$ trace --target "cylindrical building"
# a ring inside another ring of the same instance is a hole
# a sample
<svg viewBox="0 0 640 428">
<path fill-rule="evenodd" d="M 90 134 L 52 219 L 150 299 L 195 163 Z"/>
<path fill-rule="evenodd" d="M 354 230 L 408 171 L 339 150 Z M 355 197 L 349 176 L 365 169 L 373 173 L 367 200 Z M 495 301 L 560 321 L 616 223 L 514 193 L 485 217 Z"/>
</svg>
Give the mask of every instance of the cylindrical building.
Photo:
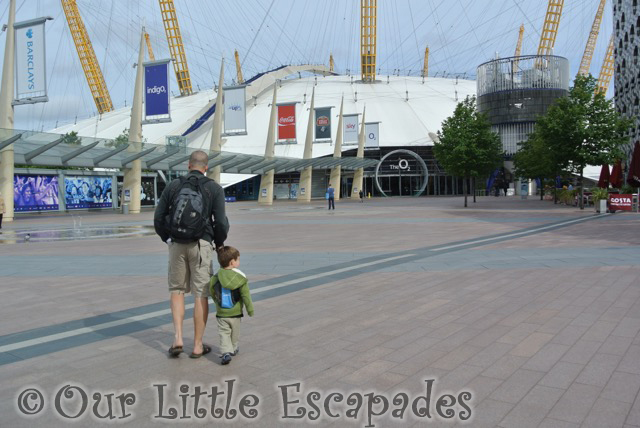
<svg viewBox="0 0 640 428">
<path fill-rule="evenodd" d="M 482 64 L 477 68 L 477 105 L 479 111 L 487 114 L 492 127 L 500 136 L 504 151 L 509 159 L 518 149 L 518 144 L 526 140 L 533 129 L 538 116 L 545 114 L 549 106 L 558 98 L 568 95 L 569 85 L 569 63 L 567 59 L 559 56 L 543 56 L 531 55 L 496 59 Z"/>
</svg>

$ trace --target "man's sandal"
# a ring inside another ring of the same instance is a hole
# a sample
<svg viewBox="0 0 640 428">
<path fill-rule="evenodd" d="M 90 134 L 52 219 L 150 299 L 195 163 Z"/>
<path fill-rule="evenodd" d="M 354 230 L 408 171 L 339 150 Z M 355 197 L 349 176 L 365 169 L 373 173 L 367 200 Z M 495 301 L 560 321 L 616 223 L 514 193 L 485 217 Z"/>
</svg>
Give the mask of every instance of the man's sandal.
<svg viewBox="0 0 640 428">
<path fill-rule="evenodd" d="M 183 352 L 183 346 L 173 346 L 169 348 L 168 353 L 170 356 L 175 357 L 179 356 L 179 354 Z"/>
<path fill-rule="evenodd" d="M 199 358 L 211 352 L 212 350 L 213 349 L 209 346 L 204 344 L 202 346 L 202 353 L 198 354 L 192 352 L 190 355 L 190 358 L 195 358 L 193 359 Z"/>
</svg>

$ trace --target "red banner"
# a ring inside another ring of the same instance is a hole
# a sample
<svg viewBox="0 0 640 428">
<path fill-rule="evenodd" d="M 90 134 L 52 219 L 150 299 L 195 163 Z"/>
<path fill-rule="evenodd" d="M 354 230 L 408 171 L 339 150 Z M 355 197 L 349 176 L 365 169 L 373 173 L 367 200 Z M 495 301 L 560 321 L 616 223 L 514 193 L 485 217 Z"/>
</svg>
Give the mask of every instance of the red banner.
<svg viewBox="0 0 640 428">
<path fill-rule="evenodd" d="M 632 194 L 609 194 L 609 208 L 611 212 L 622 210 L 620 211 L 632 211 Z"/>
<path fill-rule="evenodd" d="M 278 140 L 296 139 L 296 126 L 295 105 L 282 105 L 278 107 Z"/>
</svg>

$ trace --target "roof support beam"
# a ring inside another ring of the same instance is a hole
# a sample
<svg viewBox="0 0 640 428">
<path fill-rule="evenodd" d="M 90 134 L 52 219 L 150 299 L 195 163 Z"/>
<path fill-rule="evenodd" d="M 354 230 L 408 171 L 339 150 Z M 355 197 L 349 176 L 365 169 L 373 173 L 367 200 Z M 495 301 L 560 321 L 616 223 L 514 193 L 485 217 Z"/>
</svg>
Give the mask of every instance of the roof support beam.
<svg viewBox="0 0 640 428">
<path fill-rule="evenodd" d="M 246 169 L 255 165 L 262 163 L 265 160 L 262 158 L 258 158 L 260 159 L 251 159 L 249 163 L 243 164 L 237 167 L 238 174 L 241 170 L 242 170 Z"/>
<path fill-rule="evenodd" d="M 61 137 L 43 146 L 33 150 L 29 152 L 24 155 L 26 163 L 30 163 L 31 160 L 37 156 L 45 152 L 59 144 L 63 142 L 64 138 L 65 137 Z"/>
<path fill-rule="evenodd" d="M 61 157 L 62 165 L 66 165 L 68 161 L 88 151 L 97 146 L 100 142 L 101 141 L 97 141 L 95 142 L 90 144 L 86 146 L 84 146 L 72 152 Z"/>
<path fill-rule="evenodd" d="M 241 155 L 240 154 L 241 157 L 235 160 L 229 164 L 230 159 L 220 164 L 220 165 L 226 169 L 230 169 L 238 165 L 240 165 L 246 162 L 252 158 L 247 158 Z"/>
<path fill-rule="evenodd" d="M 250 168 L 250 173 L 254 173 L 259 170 L 265 171 L 272 166 L 278 163 L 278 160 L 266 160 L 265 159 L 264 164 L 259 164 Z"/>
<path fill-rule="evenodd" d="M 235 158 L 238 155 L 232 155 L 225 158 L 222 158 L 209 162 L 209 168 L 212 168 L 216 166 L 221 165 Z"/>
<path fill-rule="evenodd" d="M 171 169 L 176 166 L 186 161 L 190 158 L 190 155 L 186 155 L 186 156 L 180 158 L 180 159 L 170 162 L 168 166 L 169 166 L 169 169 Z"/>
<path fill-rule="evenodd" d="M 146 162 L 146 168 L 148 168 L 153 165 L 177 153 L 181 150 L 180 149 L 176 147 L 172 149 L 167 148 L 167 152 L 166 153 L 156 157 Z"/>
<path fill-rule="evenodd" d="M 22 134 L 17 134 L 1 142 L 0 143 L 0 150 L 14 143 L 22 137 Z"/>
<path fill-rule="evenodd" d="M 94 166 L 97 166 L 102 162 L 107 159 L 108 159 L 125 150 L 129 147 L 129 143 L 126 143 L 121 146 L 114 149 L 94 159 Z"/>
<path fill-rule="evenodd" d="M 152 147 L 154 148 L 148 149 L 130 156 L 122 160 L 122 166 L 124 167 L 129 163 L 143 157 L 144 156 L 152 152 L 156 149 L 156 147 Z"/>
</svg>

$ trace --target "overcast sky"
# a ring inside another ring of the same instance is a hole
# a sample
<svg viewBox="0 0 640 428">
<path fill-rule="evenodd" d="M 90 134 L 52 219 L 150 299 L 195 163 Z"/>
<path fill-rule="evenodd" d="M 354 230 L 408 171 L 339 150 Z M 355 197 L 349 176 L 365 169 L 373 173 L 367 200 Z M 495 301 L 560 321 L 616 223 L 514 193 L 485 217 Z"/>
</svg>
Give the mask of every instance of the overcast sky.
<svg viewBox="0 0 640 428">
<path fill-rule="evenodd" d="M 237 48 L 242 62 L 244 79 L 284 64 L 328 63 L 332 51 L 338 73 L 359 72 L 359 0 L 175 0 L 193 86 L 197 91 L 217 84 L 221 58 L 225 57 L 225 84 L 231 84 L 236 75 L 232 52 Z M 400 69 L 400 75 L 420 75 L 425 47 L 430 47 L 429 75 L 456 74 L 474 78 L 477 66 L 498 54 L 502 57 L 513 56 L 520 24 L 525 26 L 522 54 L 536 54 L 546 11 L 546 2 L 542 0 L 378 0 L 377 66 L 383 76 Z M 156 59 L 170 57 L 158 2 L 154 0 L 76 0 L 92 42 L 115 107 L 131 104 L 135 75 L 132 66 L 136 60 L 142 24 L 147 27 Z M 96 109 L 78 59 L 62 8 L 60 0 L 17 0 L 17 21 L 48 15 L 55 19 L 47 22 L 47 75 L 50 102 L 15 108 L 15 129 L 45 129 L 96 115 Z M 572 77 L 577 72 L 599 0 L 566 0 L 554 53 L 570 59 Z M 613 27 L 610 0 L 606 8 L 591 68 L 592 75 L 598 75 Z M 6 23 L 9 0 L 2 0 L 0 4 L 1 22 Z M 4 31 L 0 36 L 0 48 L 4 52 L 6 36 Z M 174 75 L 171 87 L 177 88 Z"/>
</svg>

